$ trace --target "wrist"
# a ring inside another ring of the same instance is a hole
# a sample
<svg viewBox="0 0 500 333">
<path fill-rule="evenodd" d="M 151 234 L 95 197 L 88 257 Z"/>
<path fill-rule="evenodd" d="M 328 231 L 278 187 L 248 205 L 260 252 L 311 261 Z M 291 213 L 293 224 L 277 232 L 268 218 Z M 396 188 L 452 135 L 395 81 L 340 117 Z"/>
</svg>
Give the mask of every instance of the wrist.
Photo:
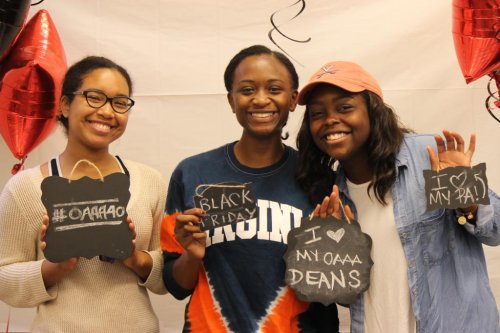
<svg viewBox="0 0 500 333">
<path fill-rule="evenodd" d="M 54 263 L 46 259 L 42 261 L 41 271 L 43 280 L 46 288 L 50 288 L 56 284 L 68 275 L 69 275 L 75 266 L 70 264 L 66 265 L 63 263 Z"/>
<path fill-rule="evenodd" d="M 123 260 L 123 264 L 128 268 L 134 271 L 135 271 L 141 267 L 141 262 L 140 255 L 139 251 L 135 250 L 134 250 L 131 256 Z"/>
<path fill-rule="evenodd" d="M 150 273 L 153 265 L 153 260 L 151 256 L 146 252 L 142 251 L 134 250 L 133 254 L 127 259 L 123 260 L 123 264 L 132 271 L 143 280 L 146 280 Z"/>
<path fill-rule="evenodd" d="M 462 208 L 457 208 L 457 212 L 458 211 L 461 213 L 467 214 L 471 213 L 475 213 L 477 211 L 478 207 L 478 205 L 476 204 L 473 205 L 468 207 Z"/>
<path fill-rule="evenodd" d="M 191 251 L 186 251 L 184 252 L 186 257 L 187 262 L 191 263 L 192 264 L 200 264 L 203 260 L 203 258 L 200 258 L 199 255 L 198 255 L 194 253 L 189 252 Z"/>
</svg>

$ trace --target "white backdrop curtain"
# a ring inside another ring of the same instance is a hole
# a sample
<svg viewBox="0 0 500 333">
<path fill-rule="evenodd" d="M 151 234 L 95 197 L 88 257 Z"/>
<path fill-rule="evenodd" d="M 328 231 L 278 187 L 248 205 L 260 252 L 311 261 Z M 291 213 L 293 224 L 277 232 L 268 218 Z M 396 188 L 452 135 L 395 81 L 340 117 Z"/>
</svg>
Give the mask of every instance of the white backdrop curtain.
<svg viewBox="0 0 500 333">
<path fill-rule="evenodd" d="M 348 1 L 320 0 L 305 1 L 305 10 L 297 17 L 291 20 L 301 7 L 296 0 L 187 0 L 45 0 L 41 5 L 30 7 L 30 17 L 42 8 L 48 10 L 62 39 L 69 64 L 91 54 L 107 56 L 127 68 L 133 77 L 136 105 L 131 113 L 127 133 L 112 146 L 112 152 L 159 169 L 167 181 L 175 165 L 183 158 L 239 138 L 240 128 L 228 106 L 222 77 L 227 62 L 240 49 L 253 44 L 263 44 L 278 49 L 267 36 L 272 27 L 270 17 L 276 11 L 275 22 L 283 33 L 292 39 L 301 40 L 312 39 L 306 43 L 294 42 L 276 33 L 272 35 L 279 46 L 294 58 L 302 86 L 315 69 L 330 60 L 349 60 L 357 62 L 374 74 L 383 88 L 386 101 L 396 109 L 403 122 L 418 132 L 437 133 L 445 128 L 458 131 L 468 138 L 471 133 L 477 133 L 477 147 L 473 163 L 486 162 L 490 187 L 500 192 L 500 156 L 498 149 L 500 126 L 485 110 L 487 76 L 466 86 L 458 64 L 452 38 L 452 0 L 352 0 Z M 153 296 L 153 302 L 162 326 L 162 332 L 179 332 L 183 321 L 183 303 L 168 296 Z M 28 155 L 26 166 L 33 167 L 60 153 L 66 144 L 63 130 L 59 129 Z M 496 297 L 500 302 L 500 248 L 486 248 L 490 277 Z M 34 309 L 11 309 L 11 332 L 28 332 Z M 4 142 L 0 139 L 0 184 L 2 188 L 10 176 L 10 168 L 17 162 Z M 291 136 L 286 142 L 293 146 L 304 108 L 299 107 L 291 116 L 287 129 Z M 0 332 L 5 331 L 9 307 L 0 301 Z M 343 312 L 343 330 L 347 331 L 348 323 Z"/>
</svg>

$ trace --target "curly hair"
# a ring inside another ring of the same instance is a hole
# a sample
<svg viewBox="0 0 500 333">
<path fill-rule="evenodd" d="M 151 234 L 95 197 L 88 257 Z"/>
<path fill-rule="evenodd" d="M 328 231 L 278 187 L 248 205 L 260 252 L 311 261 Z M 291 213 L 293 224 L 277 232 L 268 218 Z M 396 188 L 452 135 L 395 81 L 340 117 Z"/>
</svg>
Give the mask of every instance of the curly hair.
<svg viewBox="0 0 500 333">
<path fill-rule="evenodd" d="M 398 117 L 392 108 L 383 102 L 379 96 L 369 91 L 358 93 L 363 96 L 367 105 L 370 125 L 370 134 L 365 146 L 373 171 L 372 179 L 368 188 L 368 194 L 373 186 L 376 199 L 382 204 L 386 205 L 385 195 L 390 190 L 396 179 L 396 157 L 404 138 L 404 134 L 414 132 L 401 124 Z M 308 195 L 309 199 L 313 204 L 321 201 L 324 196 L 330 194 L 335 177 L 333 166 L 336 160 L 323 152 L 314 143 L 310 130 L 310 122 L 307 106 L 296 141 L 299 152 L 299 166 L 296 177 L 299 183 Z"/>
</svg>

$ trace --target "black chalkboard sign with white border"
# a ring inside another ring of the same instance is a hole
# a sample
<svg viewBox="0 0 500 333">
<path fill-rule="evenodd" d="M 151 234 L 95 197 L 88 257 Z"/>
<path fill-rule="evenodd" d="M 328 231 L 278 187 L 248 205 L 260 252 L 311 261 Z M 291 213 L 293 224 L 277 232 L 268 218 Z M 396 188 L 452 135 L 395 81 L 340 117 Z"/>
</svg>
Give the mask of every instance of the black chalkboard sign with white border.
<svg viewBox="0 0 500 333">
<path fill-rule="evenodd" d="M 472 167 L 467 167 L 459 166 L 446 168 L 438 171 L 430 170 L 423 170 L 427 205 L 427 210 L 429 211 L 440 208 L 448 208 L 452 209 L 469 207 L 475 204 L 489 204 L 488 187 L 488 182 L 486 176 L 486 163 L 481 163 Z"/>
<path fill-rule="evenodd" d="M 257 204 L 255 196 L 250 184 L 246 183 L 228 182 L 224 183 L 199 185 L 196 189 L 194 198 L 195 207 L 203 209 L 206 214 L 202 217 L 201 230 L 208 230 L 233 223 L 241 222 L 257 217 Z"/>
<path fill-rule="evenodd" d="M 70 181 L 66 178 L 55 176 L 46 177 L 41 183 L 42 201 L 48 213 L 49 223 L 45 239 L 47 245 L 44 251 L 45 257 L 52 262 L 61 262 L 72 257 L 84 257 L 89 259 L 95 256 L 102 256 L 114 259 L 124 259 L 132 255 L 132 244 L 133 236 L 127 222 L 128 215 L 126 209 L 130 196 L 129 188 L 130 182 L 129 177 L 122 173 L 113 173 L 100 180 L 87 177 Z"/>
<path fill-rule="evenodd" d="M 354 220 L 346 221 L 337 219 L 333 217 L 323 218 L 315 217 L 310 220 L 307 216 L 302 221 L 300 227 L 291 230 L 288 234 L 288 246 L 284 258 L 286 265 L 285 283 L 293 289 L 300 300 L 311 302 L 319 302 L 326 306 L 333 303 L 348 304 L 353 303 L 358 295 L 368 289 L 370 281 L 370 273 L 373 262 L 370 255 L 372 244 L 371 237 L 362 232 L 359 223 Z"/>
</svg>

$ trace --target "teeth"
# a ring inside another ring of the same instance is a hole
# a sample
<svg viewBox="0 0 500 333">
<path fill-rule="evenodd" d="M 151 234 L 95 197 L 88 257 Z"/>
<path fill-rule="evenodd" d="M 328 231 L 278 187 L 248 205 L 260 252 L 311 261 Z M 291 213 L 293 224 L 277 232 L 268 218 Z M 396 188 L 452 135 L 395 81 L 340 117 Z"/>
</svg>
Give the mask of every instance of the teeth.
<svg viewBox="0 0 500 333">
<path fill-rule="evenodd" d="M 337 140 L 347 135 L 345 134 L 347 133 L 332 133 L 334 134 L 330 134 L 326 136 L 326 139 L 329 140 Z"/>
<path fill-rule="evenodd" d="M 93 127 L 100 131 L 109 131 L 111 127 L 108 125 L 100 123 L 93 122 L 91 123 Z"/>
<path fill-rule="evenodd" d="M 269 112 L 263 113 L 264 112 L 260 112 L 258 113 L 252 113 L 252 117 L 258 118 L 262 118 L 271 117 L 273 114 L 273 112 Z"/>
</svg>

